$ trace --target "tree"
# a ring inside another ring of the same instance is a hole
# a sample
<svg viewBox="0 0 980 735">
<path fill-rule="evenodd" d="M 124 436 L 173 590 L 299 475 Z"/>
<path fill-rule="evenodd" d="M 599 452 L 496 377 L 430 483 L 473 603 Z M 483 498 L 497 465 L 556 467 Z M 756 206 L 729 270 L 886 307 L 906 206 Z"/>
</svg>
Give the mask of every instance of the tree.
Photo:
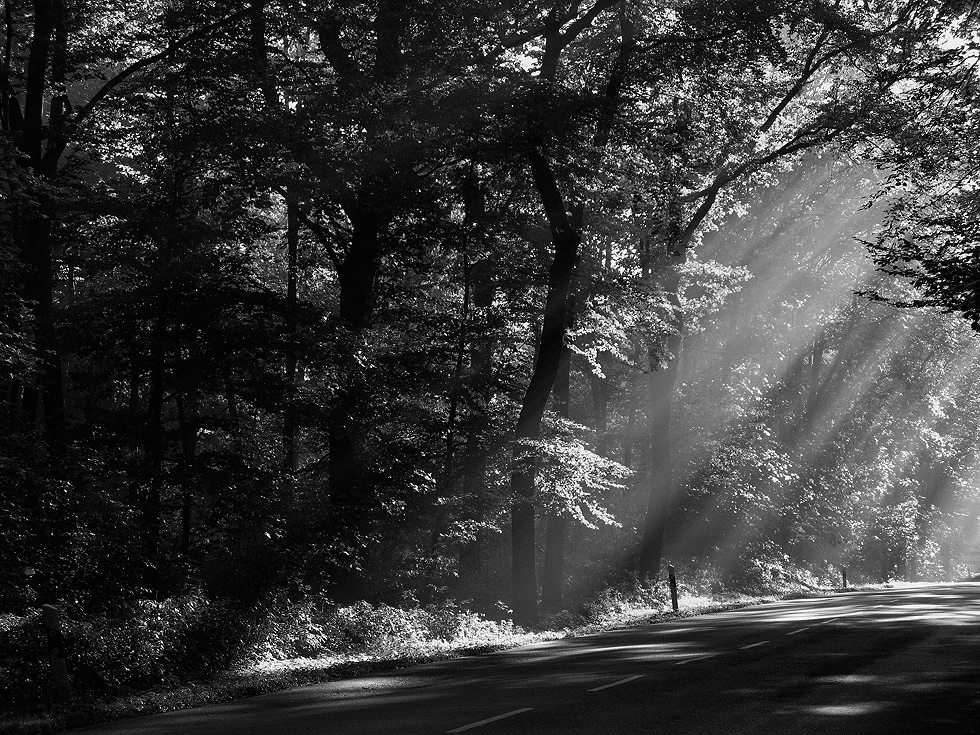
<svg viewBox="0 0 980 735">
<path fill-rule="evenodd" d="M 835 193 L 802 159 L 816 150 L 852 151 L 873 140 L 910 171 L 958 173 L 938 152 L 913 155 L 914 136 L 885 124 L 888 112 L 922 110 L 927 99 L 969 99 L 968 76 L 955 63 L 973 52 L 942 40 L 947 25 L 931 3 L 746 3 L 522 2 L 505 7 L 408 1 L 152 5 L 102 7 L 8 2 L 4 97 L 0 263 L 11 276 L 0 291 L 0 355 L 6 410 L 0 467 L 23 492 L 10 501 L 14 561 L 32 549 L 90 590 L 113 557 L 87 530 L 108 525 L 131 561 L 118 580 L 126 595 L 164 596 L 188 584 L 248 603 L 273 585 L 295 595 L 312 585 L 342 602 L 479 594 L 488 606 L 510 594 L 518 622 L 537 618 L 539 548 L 545 543 L 542 592 L 551 608 L 577 599 L 579 585 L 609 580 L 617 551 L 632 550 L 625 565 L 652 579 L 672 546 L 665 529 L 694 512 L 692 498 L 723 497 L 729 512 L 704 528 L 701 556 L 742 518 L 764 552 L 806 559 L 859 525 L 895 530 L 903 549 L 846 542 L 870 567 L 895 554 L 926 561 L 950 505 L 929 500 L 958 490 L 967 419 L 948 421 L 960 462 L 943 461 L 936 442 L 904 447 L 889 438 L 887 461 L 877 465 L 861 426 L 893 432 L 884 400 L 864 389 L 897 322 L 842 302 L 836 315 L 817 310 L 785 319 L 787 304 L 820 299 L 801 285 L 783 293 L 786 272 L 832 273 L 823 243 L 809 240 L 793 209 L 832 229 Z M 764 208 L 734 241 L 771 262 L 743 287 L 747 267 L 706 234 L 762 197 Z M 913 456 L 915 483 L 845 492 L 847 464 L 892 469 Z M 720 365 L 709 371 L 695 335 L 721 321 L 746 344 L 717 340 Z M 719 314 L 727 298 L 751 305 L 768 288 L 785 298 L 772 314 Z M 815 249 L 782 257 L 787 231 Z M 895 360 L 894 384 L 926 397 Z M 787 368 L 761 379 L 777 344 Z M 767 512 L 753 515 L 749 494 L 771 499 Z M 248 567 L 248 585 L 234 585 L 226 571 Z M 781 337 L 801 325 L 816 330 L 803 341 Z M 967 158 L 953 134 L 932 137 Z M 948 215 L 970 212 L 965 189 Z M 63 588 L 44 570 L 46 595 Z M 56 552 L 51 529 L 70 541 Z M 898 510 L 873 514 L 875 501 Z"/>
<path fill-rule="evenodd" d="M 886 203 L 890 211 L 884 229 L 867 245 L 882 271 L 908 279 L 917 291 L 909 300 L 893 300 L 897 305 L 912 307 L 936 307 L 962 316 L 980 327 L 976 287 L 976 204 L 973 192 L 978 172 L 977 156 L 969 142 L 976 134 L 976 111 L 978 103 L 978 77 L 973 61 L 977 43 L 972 39 L 976 26 L 975 9 L 970 2 L 954 8 L 941 25 L 945 38 L 927 49 L 914 77 L 896 90 L 894 103 L 887 113 L 873 119 L 873 135 L 885 139 L 879 146 L 866 148 L 867 158 L 888 174 L 876 198 Z"/>
</svg>

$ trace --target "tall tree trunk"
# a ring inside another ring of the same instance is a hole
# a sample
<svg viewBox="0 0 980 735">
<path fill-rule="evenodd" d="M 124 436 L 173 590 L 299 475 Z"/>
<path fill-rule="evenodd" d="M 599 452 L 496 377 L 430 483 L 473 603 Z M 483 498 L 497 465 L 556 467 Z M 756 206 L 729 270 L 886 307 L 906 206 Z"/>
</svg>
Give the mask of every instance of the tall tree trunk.
<svg viewBox="0 0 980 735">
<path fill-rule="evenodd" d="M 163 467 L 165 448 L 163 425 L 163 410 L 165 391 L 167 325 L 162 314 L 164 308 L 162 304 L 158 308 L 158 315 L 154 323 L 151 339 L 150 369 L 144 442 L 145 462 L 143 493 L 141 500 L 141 530 L 145 562 L 144 586 L 155 595 L 159 590 L 159 552 L 161 539 Z"/>
<path fill-rule="evenodd" d="M 251 59 L 258 85 L 262 91 L 265 104 L 271 109 L 277 108 L 279 101 L 277 91 L 270 78 L 266 40 L 265 0 L 249 0 L 249 22 Z"/>
<path fill-rule="evenodd" d="M 342 352 L 339 356 L 341 374 L 346 378 L 328 427 L 328 478 L 331 506 L 331 528 L 333 540 L 350 548 L 359 548 L 373 516 L 369 507 L 371 490 L 368 486 L 355 439 L 358 430 L 356 418 L 359 403 L 355 355 L 361 334 L 368 323 L 372 307 L 373 287 L 381 255 L 380 238 L 385 219 L 378 211 L 367 208 L 350 207 L 347 212 L 353 228 L 349 252 L 338 270 L 339 292 L 338 316 L 340 320 Z M 329 591 L 337 603 L 348 603 L 364 598 L 366 587 L 362 566 L 366 559 L 359 557 L 346 560 L 336 568 Z"/>
<path fill-rule="evenodd" d="M 637 45 L 635 36 L 636 26 L 630 15 L 626 1 L 620 3 L 618 10 L 621 42 L 618 51 L 609 71 L 593 142 L 597 148 L 604 148 L 609 142 L 622 92 Z M 605 455 L 608 450 L 607 445 L 609 386 L 607 377 L 601 378 L 593 372 L 590 376 L 593 413 L 593 428 L 596 433 L 596 450 L 601 455 Z M 612 239 L 607 237 L 604 252 L 598 257 L 607 272 L 612 269 Z M 582 290 L 587 294 L 592 291 L 591 274 Z M 595 358 L 601 368 L 604 353 L 600 352 Z"/>
<path fill-rule="evenodd" d="M 50 61 L 52 38 L 58 21 L 56 13 L 56 3 L 52 0 L 34 0 L 32 3 L 34 11 L 33 31 L 27 64 L 27 77 L 25 85 L 24 126 L 22 141 L 22 148 L 30 159 L 32 167 L 36 170 L 40 168 L 43 156 L 44 124 L 44 103 L 47 86 L 47 74 Z"/>
<path fill-rule="evenodd" d="M 487 413 L 492 396 L 492 360 L 494 343 L 489 324 L 483 324 L 484 331 L 471 339 L 469 378 L 470 383 L 465 456 L 463 474 L 462 495 L 470 505 L 472 518 L 483 519 L 486 510 L 488 482 L 487 478 L 488 462 L 486 436 L 489 422 Z M 471 264 L 470 271 L 472 305 L 479 315 L 485 316 L 492 306 L 496 291 L 495 264 L 491 259 L 486 258 Z M 459 561 L 459 577 L 463 585 L 469 585 L 481 569 L 486 535 L 477 530 L 475 538 L 461 547 Z"/>
<path fill-rule="evenodd" d="M 650 485 L 637 572 L 640 579 L 656 579 L 659 575 L 673 492 L 673 463 L 671 441 L 671 415 L 673 391 L 676 380 L 678 361 L 676 357 L 681 341 L 680 335 L 671 335 L 665 342 L 665 348 L 674 354 L 675 358 L 662 365 L 658 358 L 652 355 L 649 379 L 650 440 Z"/>
<path fill-rule="evenodd" d="M 535 187 L 540 197 L 550 228 L 555 253 L 549 276 L 545 313 L 533 373 L 524 397 L 515 433 L 514 468 L 511 477 L 512 503 L 511 519 L 512 539 L 512 572 L 514 621 L 520 624 L 534 624 L 537 620 L 537 593 L 534 507 L 533 503 L 536 462 L 523 445 L 525 440 L 537 440 L 540 436 L 541 421 L 557 374 L 570 315 L 571 284 L 580 245 L 584 205 L 577 203 L 572 218 L 558 187 L 552 167 L 541 151 L 541 141 L 530 122 L 527 129 L 528 159 Z M 623 41 L 604 91 L 604 105 L 595 138 L 597 145 L 604 145 L 608 138 L 620 93 L 633 49 L 633 25 L 622 2 L 620 17 Z M 539 73 L 539 80 L 553 84 L 557 78 L 562 52 L 582 27 L 562 32 L 561 14 L 556 6 L 545 22 L 544 33 L 545 40 Z"/>
<path fill-rule="evenodd" d="M 564 577 L 566 544 L 569 525 L 569 517 L 563 513 L 550 512 L 547 517 L 545 548 L 545 554 L 542 567 L 542 605 L 548 610 L 556 611 L 562 609 L 564 604 Z"/>
<path fill-rule="evenodd" d="M 19 380 L 11 379 L 7 385 L 4 398 L 3 425 L 10 434 L 16 433 L 18 429 L 22 386 Z"/>
<path fill-rule="evenodd" d="M 629 394 L 629 403 L 625 436 L 623 441 L 622 464 L 631 469 L 635 469 L 633 465 L 634 457 L 634 447 L 637 437 L 637 407 L 641 399 L 641 382 L 639 374 L 633 374 L 630 379 Z"/>
<path fill-rule="evenodd" d="M 23 390 L 20 393 L 20 410 L 17 415 L 16 424 L 17 430 L 29 430 L 37 426 L 38 418 L 37 411 L 41 404 L 41 391 L 32 385 L 25 385 Z"/>
<path fill-rule="evenodd" d="M 442 471 L 437 483 L 436 498 L 449 498 L 455 495 L 456 472 L 457 430 L 458 417 L 462 398 L 464 370 L 470 324 L 471 288 L 471 270 L 464 240 L 462 259 L 462 274 L 463 298 L 453 371 L 449 387 L 449 408 L 445 424 L 444 455 Z M 430 545 L 430 554 L 436 555 L 443 534 L 446 517 L 446 505 L 440 502 L 435 510 L 432 525 Z M 419 604 L 428 605 L 430 588 L 426 586 Z"/>
<path fill-rule="evenodd" d="M 593 426 L 596 436 L 596 452 L 600 455 L 605 456 L 609 450 L 608 431 L 608 421 L 609 389 L 608 376 L 601 377 L 592 372 L 590 376 L 590 388 L 592 403 Z M 597 357 L 601 366 L 602 360 L 602 352 Z"/>
<path fill-rule="evenodd" d="M 23 279 L 23 295 L 30 305 L 34 319 L 35 345 L 38 359 L 45 437 L 53 453 L 62 454 L 65 450 L 64 419 L 64 391 L 61 360 L 54 333 L 54 269 L 50 236 L 51 213 L 46 210 L 23 218 L 21 226 L 21 250 L 25 271 Z M 65 45 L 66 40 L 65 9 L 61 0 L 35 0 L 33 34 L 28 58 L 26 79 L 22 147 L 35 173 L 42 178 L 52 179 L 57 170 L 57 160 L 46 160 L 44 153 L 45 122 L 44 115 L 48 68 L 51 63 L 53 82 L 63 83 L 65 76 Z M 53 129 L 60 125 L 63 112 L 60 94 L 51 102 L 48 125 Z M 37 394 L 26 390 L 23 414 L 31 416 L 36 414 Z"/>
<path fill-rule="evenodd" d="M 577 227 L 570 218 L 549 162 L 540 152 L 538 143 L 532 133 L 529 137 L 528 156 L 535 186 L 540 196 L 550 225 L 555 255 L 550 269 L 544 317 L 533 372 L 524 396 L 515 432 L 514 467 L 511 477 L 512 507 L 511 511 L 513 610 L 514 621 L 524 626 L 537 623 L 537 587 L 534 494 L 536 462 L 525 441 L 539 439 L 542 419 L 557 375 L 568 322 L 572 278 L 581 240 L 582 207 L 577 205 L 574 217 Z"/>
<path fill-rule="evenodd" d="M 129 505 L 134 509 L 138 508 L 140 501 L 140 487 L 142 471 L 136 458 L 140 445 L 140 439 L 145 433 L 140 414 L 140 389 L 142 376 L 138 365 L 139 355 L 135 347 L 131 350 L 130 357 L 127 405 L 127 413 L 129 436 L 129 448 L 131 459 L 128 466 L 128 475 Z"/>
<path fill-rule="evenodd" d="M 296 394 L 297 356 L 291 347 L 286 356 L 284 370 L 284 380 L 286 389 L 285 404 L 283 411 L 283 469 L 287 472 L 294 472 L 297 468 L 297 438 L 298 430 L 295 405 Z M 287 212 L 286 242 L 287 246 L 287 330 L 291 336 L 295 328 L 295 312 L 298 302 L 298 281 L 299 205 L 293 193 L 287 188 L 286 198 Z"/>
<path fill-rule="evenodd" d="M 45 439 L 54 453 L 63 455 L 65 448 L 65 437 L 64 390 L 60 352 L 55 341 L 54 288 L 54 266 L 52 260 L 49 219 L 31 219 L 24 242 L 25 260 L 28 264 L 28 272 L 25 278 L 24 296 L 31 303 L 34 320 L 35 345 L 39 364 Z"/>
<path fill-rule="evenodd" d="M 338 366 L 346 381 L 341 387 L 327 430 L 328 478 L 331 503 L 331 535 L 336 544 L 350 549 L 363 548 L 370 524 L 377 514 L 370 506 L 371 491 L 358 452 L 356 416 L 361 402 L 355 394 L 364 387 L 356 385 L 359 371 L 355 359 L 359 341 L 372 311 L 373 288 L 382 253 L 381 237 L 397 204 L 390 199 L 398 188 L 390 185 L 399 178 L 395 171 L 382 168 L 344 208 L 351 225 L 351 239 L 346 256 L 337 269 L 339 288 L 338 318 L 341 330 Z M 374 21 L 374 64 L 370 74 L 350 56 L 341 40 L 341 24 L 328 17 L 318 27 L 322 48 L 338 75 L 341 89 L 352 95 L 360 95 L 373 85 L 387 85 L 397 79 L 403 68 L 402 36 L 409 23 L 406 0 L 381 0 Z M 338 564 L 332 576 L 330 592 L 336 602 L 350 602 L 363 598 L 366 587 L 362 567 L 366 554 L 360 551 L 358 556 Z M 391 142 L 372 121 L 364 133 L 370 145 L 387 148 Z"/>
<path fill-rule="evenodd" d="M 827 344 L 827 336 L 825 331 L 821 330 L 810 351 L 810 368 L 806 394 L 806 415 L 808 419 L 816 412 L 822 375 L 823 359 Z"/>
<path fill-rule="evenodd" d="M 541 602 L 546 609 L 561 610 L 563 603 L 564 569 L 568 517 L 564 512 L 551 510 L 546 517 L 546 530 L 545 553 L 542 567 L 541 590 Z M 556 414 L 565 419 L 569 418 L 570 403 L 571 351 L 567 345 L 563 345 L 558 372 L 553 391 L 553 407 Z"/>
<path fill-rule="evenodd" d="M 668 247 L 663 265 L 663 288 L 675 313 L 673 331 L 661 339 L 659 344 L 652 346 L 649 361 L 650 371 L 648 379 L 650 422 L 650 468 L 649 493 L 637 569 L 639 579 L 656 579 L 659 574 L 674 492 L 671 422 L 672 402 L 677 376 L 682 342 L 679 293 L 680 277 L 679 266 L 687 256 L 684 247 Z"/>
<path fill-rule="evenodd" d="M 373 285 L 380 255 L 381 218 L 370 213 L 357 213 L 350 216 L 353 228 L 350 251 L 337 272 L 340 290 L 338 314 L 342 328 L 346 333 L 340 338 L 345 341 L 341 369 L 351 378 L 356 343 L 367 324 L 371 310 Z M 352 387 L 348 381 L 328 431 L 328 470 L 331 498 L 338 511 L 359 504 L 361 470 L 355 449 L 354 432 L 355 397 L 351 395 Z"/>
<path fill-rule="evenodd" d="M 51 222 L 54 218 L 48 212 L 42 211 L 40 221 L 33 224 L 26 242 L 28 248 L 34 250 L 36 317 L 35 342 L 41 361 L 41 378 L 45 435 L 49 446 L 56 456 L 66 452 L 64 367 L 55 334 L 54 288 L 56 267 L 53 261 L 51 237 Z M 64 0 L 50 0 L 50 3 L 35 3 L 38 13 L 40 5 L 46 5 L 54 25 L 52 42 L 50 46 L 51 86 L 54 93 L 50 100 L 47 126 L 48 148 L 39 160 L 33 161 L 36 173 L 51 181 L 57 175 L 65 123 L 69 107 L 65 89 L 68 67 L 67 11 Z M 39 64 L 39 73 L 44 74 Z"/>
<path fill-rule="evenodd" d="M 196 395 L 185 396 L 178 394 L 176 401 L 181 442 L 181 458 L 182 462 L 181 479 L 181 530 L 179 548 L 181 555 L 185 561 L 189 558 L 192 529 L 193 503 L 194 498 L 192 480 L 198 440 L 198 399 Z"/>
<path fill-rule="evenodd" d="M 266 0 L 249 0 L 249 49 L 255 82 L 261 90 L 265 104 L 270 111 L 281 109 L 279 93 L 270 74 L 266 38 Z M 296 326 L 295 313 L 298 301 L 298 257 L 300 217 L 299 202 L 294 187 L 287 185 L 284 194 L 286 209 L 286 299 L 287 305 L 286 326 L 287 334 L 292 338 Z M 289 347 L 284 362 L 284 375 L 285 393 L 282 414 L 282 455 L 281 468 L 288 473 L 295 472 L 298 466 L 297 445 L 298 429 L 295 408 L 297 368 L 298 362 L 294 349 Z"/>
<path fill-rule="evenodd" d="M 226 407 L 230 424 L 230 431 L 232 438 L 232 446 L 235 453 L 240 457 L 244 457 L 244 446 L 242 440 L 242 435 L 239 409 L 237 395 L 234 386 L 228 383 L 225 390 Z"/>
</svg>

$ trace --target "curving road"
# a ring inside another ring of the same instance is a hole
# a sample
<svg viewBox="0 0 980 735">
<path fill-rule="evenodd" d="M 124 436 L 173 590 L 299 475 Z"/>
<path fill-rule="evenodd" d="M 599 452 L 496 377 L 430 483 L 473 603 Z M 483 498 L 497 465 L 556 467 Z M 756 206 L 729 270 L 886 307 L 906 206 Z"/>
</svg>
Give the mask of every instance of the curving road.
<svg viewBox="0 0 980 735">
<path fill-rule="evenodd" d="M 101 725 L 74 731 L 102 735 L 400 735 L 458 733 L 505 735 L 660 733 L 667 735 L 808 734 L 980 734 L 980 583 L 912 587 L 807 600 L 795 600 L 574 639 L 538 644 L 495 654 L 418 666 L 382 675 L 299 688 L 218 705 Z"/>
</svg>

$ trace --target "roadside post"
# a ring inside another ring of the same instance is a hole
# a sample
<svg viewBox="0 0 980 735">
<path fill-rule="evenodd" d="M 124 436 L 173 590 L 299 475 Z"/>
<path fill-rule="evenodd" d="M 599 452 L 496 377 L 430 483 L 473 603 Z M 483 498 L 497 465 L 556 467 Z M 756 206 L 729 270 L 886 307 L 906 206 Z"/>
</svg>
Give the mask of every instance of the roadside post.
<svg viewBox="0 0 980 735">
<path fill-rule="evenodd" d="M 53 605 L 45 604 L 42 608 L 42 620 L 45 632 L 48 656 L 55 696 L 59 699 L 67 699 L 70 694 L 70 686 L 65 657 L 64 637 L 62 631 L 60 610 Z"/>
<path fill-rule="evenodd" d="M 678 606 L 677 587 L 675 571 L 674 567 L 672 565 L 668 565 L 668 576 L 671 599 L 672 607 L 673 611 L 678 611 Z"/>
</svg>

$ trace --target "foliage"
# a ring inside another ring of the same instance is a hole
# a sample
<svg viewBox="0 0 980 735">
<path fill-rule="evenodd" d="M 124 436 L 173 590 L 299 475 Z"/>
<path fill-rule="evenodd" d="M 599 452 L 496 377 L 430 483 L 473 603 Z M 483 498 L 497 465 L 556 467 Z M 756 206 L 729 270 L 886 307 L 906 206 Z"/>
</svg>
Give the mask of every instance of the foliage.
<svg viewBox="0 0 980 735">
<path fill-rule="evenodd" d="M 889 119 L 877 121 L 889 131 L 889 144 L 866 155 L 889 175 L 878 193 L 889 209 L 884 228 L 868 244 L 877 264 L 885 272 L 908 280 L 915 290 L 904 295 L 890 294 L 886 288 L 871 295 L 905 307 L 931 306 L 960 315 L 977 327 L 980 321 L 976 295 L 977 240 L 976 219 L 978 162 L 976 149 L 969 141 L 975 137 L 978 94 L 976 23 L 975 13 L 960 10 L 949 17 L 946 40 L 941 49 L 934 50 L 935 64 L 924 67 L 913 82 L 901 86 L 898 104 Z"/>
<path fill-rule="evenodd" d="M 191 676 L 223 669 L 250 644 L 249 631 L 241 616 L 232 612 L 227 605 L 207 600 L 199 594 L 190 594 L 160 603 L 143 600 L 111 617 L 101 616 L 79 620 L 68 617 L 63 624 L 73 689 L 81 693 L 106 694 L 166 685 L 170 686 Z M 47 691 L 49 674 L 44 649 L 44 638 L 39 614 L 31 614 L 2 631 L 5 665 L 0 678 L 12 705 L 20 707 L 45 701 L 51 694 Z"/>
<path fill-rule="evenodd" d="M 637 614 L 646 614 L 666 611 L 670 607 L 669 592 L 663 582 L 652 585 L 640 583 L 635 578 L 627 580 L 619 585 L 603 588 L 579 607 L 580 620 L 578 624 L 591 625 L 607 623 L 621 617 L 626 613 Z"/>
<path fill-rule="evenodd" d="M 438 606 L 402 608 L 362 602 L 350 607 L 336 607 L 321 599 L 265 605 L 260 613 L 244 615 L 223 602 L 208 599 L 196 592 L 159 603 L 144 600 L 114 616 L 65 621 L 64 629 L 70 673 L 75 696 L 114 695 L 160 687 L 174 687 L 190 679 L 210 676 L 227 669 L 231 663 L 257 662 L 305 657 L 354 656 L 381 660 L 421 654 L 422 650 L 495 646 L 522 639 L 511 623 L 491 620 L 449 602 Z M 48 671 L 39 612 L 26 617 L 7 616 L 0 621 L 0 637 L 4 652 L 0 678 L 4 699 L 13 708 L 26 709 L 48 699 Z"/>
<path fill-rule="evenodd" d="M 403 608 L 382 604 L 375 606 L 363 601 L 348 607 L 336 607 L 324 600 L 308 600 L 282 607 L 267 620 L 262 643 L 255 649 L 253 655 L 260 659 L 281 659 L 351 654 L 383 658 L 395 658 L 433 646 L 445 644 L 476 647 L 496 642 L 516 633 L 511 623 L 488 620 L 480 615 L 459 607 L 451 600 L 436 606 Z"/>
<path fill-rule="evenodd" d="M 537 457 L 540 463 L 537 479 L 537 489 L 542 507 L 557 513 L 567 515 L 588 528 L 597 529 L 597 524 L 619 525 L 615 518 L 601 504 L 601 499 L 626 488 L 624 483 L 632 474 L 630 470 L 617 462 L 603 457 L 588 448 L 580 438 L 585 428 L 562 420 L 554 426 L 553 435 L 543 440 L 527 442 L 527 451 Z"/>
</svg>

